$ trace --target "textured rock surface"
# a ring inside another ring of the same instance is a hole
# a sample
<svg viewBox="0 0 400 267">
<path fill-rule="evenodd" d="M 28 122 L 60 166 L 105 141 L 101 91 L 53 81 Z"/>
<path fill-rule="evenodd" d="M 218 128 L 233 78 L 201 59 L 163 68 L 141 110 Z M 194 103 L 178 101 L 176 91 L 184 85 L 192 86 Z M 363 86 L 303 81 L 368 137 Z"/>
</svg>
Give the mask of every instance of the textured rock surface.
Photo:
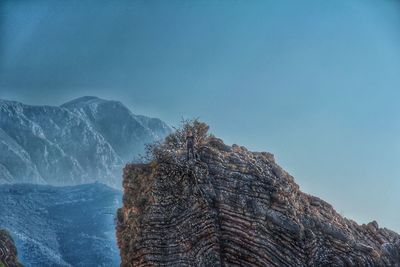
<svg viewBox="0 0 400 267">
<path fill-rule="evenodd" d="M 301 192 L 291 176 L 275 163 L 273 155 L 265 152 L 250 152 L 246 148 L 235 145 L 227 146 L 220 140 L 215 138 L 198 149 L 199 160 L 187 162 L 182 159 L 176 167 L 176 162 L 153 162 L 147 165 L 127 165 L 124 170 L 124 188 L 123 207 L 118 212 L 117 236 L 122 260 L 122 266 L 400 266 L 400 236 L 390 230 L 379 228 L 376 222 L 360 225 L 339 215 L 331 205 L 318 198 Z"/>
<path fill-rule="evenodd" d="M 14 242 L 7 231 L 3 230 L 0 230 L 0 266 L 13 267 L 22 267 L 22 265 L 18 262 L 17 255 L 17 251 Z"/>
<path fill-rule="evenodd" d="M 0 100 L 0 183 L 28 183 L 58 185 L 74 185 L 99 181 L 114 187 L 120 187 L 121 169 L 126 162 L 132 161 L 134 157 L 143 152 L 145 144 L 153 142 L 162 138 L 170 132 L 170 128 L 160 120 L 133 114 L 121 102 L 104 100 L 94 97 L 81 97 L 59 107 L 51 106 L 33 106 L 11 101 Z"/>
</svg>

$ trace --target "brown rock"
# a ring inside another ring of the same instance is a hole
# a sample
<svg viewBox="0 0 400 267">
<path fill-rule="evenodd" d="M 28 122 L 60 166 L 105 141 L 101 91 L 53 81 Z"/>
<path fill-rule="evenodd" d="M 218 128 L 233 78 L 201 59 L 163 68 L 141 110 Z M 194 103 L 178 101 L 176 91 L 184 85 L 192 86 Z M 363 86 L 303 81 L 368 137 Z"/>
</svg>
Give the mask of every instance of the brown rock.
<svg viewBox="0 0 400 267">
<path fill-rule="evenodd" d="M 17 251 L 14 242 L 8 232 L 4 230 L 0 230 L 0 266 L 11 267 L 22 267 L 22 264 L 19 263 L 17 257 Z"/>
<path fill-rule="evenodd" d="M 121 252 L 122 266 L 400 266 L 400 236 L 390 230 L 378 228 L 377 222 L 362 226 L 339 215 L 330 204 L 318 198 L 302 193 L 292 177 L 275 163 L 272 155 L 268 153 L 251 152 L 237 145 L 232 148 L 216 138 L 198 148 L 199 161 L 187 161 L 183 160 L 158 162 L 148 165 L 126 165 L 124 172 L 124 205 L 118 212 L 117 238 Z"/>
</svg>

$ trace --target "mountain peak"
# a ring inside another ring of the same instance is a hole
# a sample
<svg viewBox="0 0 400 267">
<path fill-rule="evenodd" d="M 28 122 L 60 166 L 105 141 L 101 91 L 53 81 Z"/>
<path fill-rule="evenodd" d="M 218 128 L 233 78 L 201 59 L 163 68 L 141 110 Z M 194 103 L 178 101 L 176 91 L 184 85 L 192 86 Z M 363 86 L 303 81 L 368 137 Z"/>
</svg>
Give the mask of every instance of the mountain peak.
<svg viewBox="0 0 400 267">
<path fill-rule="evenodd" d="M 123 266 L 151 265 L 182 266 L 228 266 L 232 265 L 251 266 L 400 266 L 400 236 L 390 230 L 379 228 L 377 223 L 373 222 L 367 225 L 360 225 L 343 217 L 335 211 L 331 205 L 316 197 L 301 192 L 293 177 L 276 164 L 272 154 L 265 152 L 252 152 L 241 146 L 224 144 L 223 140 L 210 136 L 197 144 L 197 160 L 186 160 L 186 154 L 181 141 L 175 148 L 168 145 L 181 137 L 175 136 L 166 137 L 168 141 L 153 149 L 156 153 L 153 161 L 148 164 L 135 164 L 127 165 L 124 170 L 124 198 L 123 208 L 118 211 L 117 234 Z"/>
<path fill-rule="evenodd" d="M 98 97 L 94 96 L 82 96 L 67 102 L 61 105 L 61 107 L 75 107 L 84 106 L 89 104 L 98 103 L 108 102 L 108 100 L 102 99 Z"/>
<path fill-rule="evenodd" d="M 145 117 L 139 118 L 120 102 L 106 100 L 92 96 L 84 96 L 66 103 L 60 107 L 54 106 L 37 106 L 25 105 L 17 102 L 5 101 L 0 102 L 0 184 L 5 183 L 20 182 L 47 183 L 55 185 L 71 185 L 90 182 L 97 180 L 114 187 L 120 187 L 121 170 L 124 163 L 130 161 L 144 152 L 146 143 L 151 143 L 165 137 L 171 130 L 160 120 L 156 120 Z"/>
</svg>

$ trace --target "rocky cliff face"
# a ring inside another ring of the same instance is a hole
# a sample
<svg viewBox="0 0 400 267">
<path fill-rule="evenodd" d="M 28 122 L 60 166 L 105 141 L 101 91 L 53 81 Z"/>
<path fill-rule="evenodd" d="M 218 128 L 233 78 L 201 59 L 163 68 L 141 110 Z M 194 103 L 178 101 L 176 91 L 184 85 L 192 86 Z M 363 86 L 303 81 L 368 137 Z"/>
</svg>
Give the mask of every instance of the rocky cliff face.
<svg viewBox="0 0 400 267">
<path fill-rule="evenodd" d="M 8 232 L 4 230 L 0 230 L 0 266 L 11 267 L 22 267 L 22 265 L 18 262 L 17 255 L 17 251 L 14 242 Z"/>
<path fill-rule="evenodd" d="M 212 138 L 198 149 L 199 159 L 195 161 L 186 161 L 183 157 L 175 161 L 156 161 L 149 164 L 127 165 L 124 170 L 124 189 L 123 206 L 118 212 L 117 236 L 123 266 L 400 266 L 400 236 L 391 230 L 379 228 L 376 222 L 360 225 L 339 215 L 330 204 L 318 198 L 301 192 L 291 176 L 275 163 L 273 155 L 263 152 L 250 152 L 246 148 L 235 145 L 227 146 L 220 139 Z"/>
<path fill-rule="evenodd" d="M 162 138 L 170 132 L 170 128 L 160 120 L 134 114 L 120 102 L 103 100 L 96 97 L 81 97 L 59 107 L 53 106 L 32 106 L 12 101 L 0 100 L 0 183 L 28 183 L 58 185 L 75 185 L 99 181 L 114 187 L 119 187 L 122 166 L 144 151 L 144 144 L 153 142 Z"/>
</svg>

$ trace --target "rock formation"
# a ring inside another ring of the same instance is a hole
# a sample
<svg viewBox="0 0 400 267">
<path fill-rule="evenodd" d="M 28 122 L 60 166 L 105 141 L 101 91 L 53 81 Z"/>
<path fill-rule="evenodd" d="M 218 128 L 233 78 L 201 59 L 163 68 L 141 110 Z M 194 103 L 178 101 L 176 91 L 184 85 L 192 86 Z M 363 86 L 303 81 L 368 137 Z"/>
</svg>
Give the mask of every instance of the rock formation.
<svg viewBox="0 0 400 267">
<path fill-rule="evenodd" d="M 365 225 L 361 225 L 338 214 L 331 205 L 316 197 L 301 192 L 293 177 L 276 164 L 272 154 L 264 152 L 251 152 L 241 146 L 236 145 L 228 146 L 219 139 L 210 137 L 207 141 L 198 146 L 198 160 L 186 161 L 183 151 L 173 151 L 178 155 L 176 160 L 155 160 L 148 164 L 130 164 L 125 167 L 123 185 L 124 189 L 123 206 L 118 212 L 117 236 L 121 255 L 121 266 L 400 266 L 400 236 L 394 232 L 384 228 L 380 228 L 375 221 Z"/>
<path fill-rule="evenodd" d="M 4 230 L 0 230 L 0 266 L 3 267 L 3 266 L 8 267 L 22 267 L 22 265 L 18 262 L 17 255 L 17 251 L 14 242 L 7 231 Z"/>
</svg>

